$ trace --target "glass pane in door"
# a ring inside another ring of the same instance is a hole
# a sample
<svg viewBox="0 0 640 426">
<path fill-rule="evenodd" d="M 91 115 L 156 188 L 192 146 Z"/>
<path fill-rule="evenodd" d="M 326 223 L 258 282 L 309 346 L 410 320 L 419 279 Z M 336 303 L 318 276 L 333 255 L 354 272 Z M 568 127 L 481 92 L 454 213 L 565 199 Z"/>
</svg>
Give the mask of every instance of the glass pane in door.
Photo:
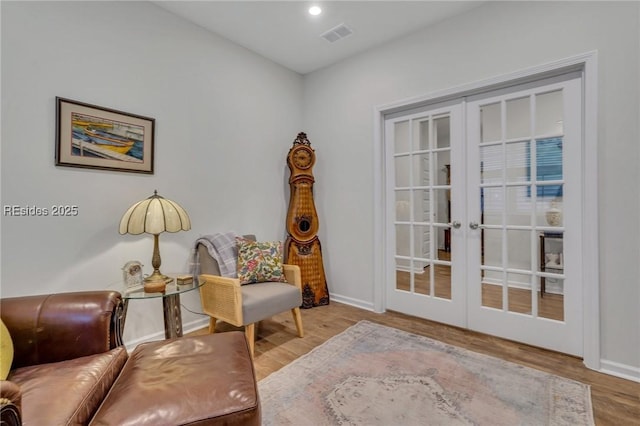
<svg viewBox="0 0 640 426">
<path fill-rule="evenodd" d="M 539 316 L 560 321 L 564 320 L 564 305 L 563 300 L 564 296 L 564 232 L 545 231 L 538 234 L 539 262 L 538 269 L 541 275 L 539 279 L 539 289 L 540 293 L 539 306 Z"/>
<path fill-rule="evenodd" d="M 396 217 L 396 221 L 401 222 L 409 222 L 411 218 L 411 213 L 409 209 L 410 203 L 410 191 L 406 190 L 396 190 L 395 193 Z"/>
<path fill-rule="evenodd" d="M 450 148 L 451 143 L 450 138 L 450 116 L 442 116 L 434 119 L 434 135 L 435 143 L 433 147 L 435 149 Z M 448 151 L 440 151 L 443 152 L 450 152 Z"/>
<path fill-rule="evenodd" d="M 535 95 L 536 109 L 536 120 L 535 124 L 536 130 L 536 134 L 541 135 L 562 134 L 564 133 L 563 124 L 563 96 L 562 91 L 558 90 L 551 92 Z"/>
<path fill-rule="evenodd" d="M 502 108 L 500 103 L 495 103 L 491 104 L 485 105 L 480 108 L 481 121 L 480 136 L 481 143 L 483 143 L 500 140 L 502 132 L 501 128 L 502 120 L 501 112 Z"/>
<path fill-rule="evenodd" d="M 507 183 L 526 182 L 530 181 L 530 171 L 528 167 L 529 157 L 529 140 L 525 141 L 511 142 L 505 145 L 507 162 L 506 173 L 506 179 Z"/>
<path fill-rule="evenodd" d="M 508 295 L 508 311 L 528 315 L 532 315 L 532 302 L 530 281 L 532 276 L 530 275 L 514 273 L 507 274 L 509 286 Z"/>
<path fill-rule="evenodd" d="M 395 258 L 396 268 L 396 288 L 399 290 L 412 291 L 413 287 L 412 277 L 409 271 L 411 270 L 412 264 L 410 256 L 410 245 L 408 244 L 410 237 L 411 226 L 407 224 L 396 224 L 395 228 L 396 242 L 396 254 Z"/>
<path fill-rule="evenodd" d="M 430 294 L 431 286 L 431 274 L 429 269 L 431 265 L 429 259 L 431 251 L 431 237 L 429 226 L 424 225 L 414 224 L 413 229 L 413 239 L 414 243 L 413 248 L 413 267 L 412 272 L 414 279 L 414 292 L 426 295 Z"/>
<path fill-rule="evenodd" d="M 480 162 L 481 184 L 493 184 L 501 182 L 504 168 L 503 147 L 502 145 L 491 144 L 489 145 L 484 145 L 480 147 Z"/>
<path fill-rule="evenodd" d="M 402 121 L 394 124 L 394 153 L 397 154 L 402 153 L 406 153 L 410 151 L 409 121 Z"/>
<path fill-rule="evenodd" d="M 409 187 L 410 183 L 410 176 L 408 172 L 410 168 L 410 158 L 407 154 L 402 156 L 396 156 L 394 160 L 395 174 L 395 181 L 396 187 L 404 188 Z"/>
<path fill-rule="evenodd" d="M 491 283 L 487 281 L 493 277 L 485 277 L 488 271 L 482 271 L 483 273 L 481 283 L 481 302 L 483 307 L 492 308 L 502 310 L 503 302 L 502 288 L 501 284 Z M 492 275 L 490 272 L 488 275 Z"/>
<path fill-rule="evenodd" d="M 429 143 L 430 137 L 429 128 L 431 120 L 427 119 L 420 119 L 416 120 L 413 120 L 413 144 L 412 151 L 423 151 L 429 149 Z"/>
<path fill-rule="evenodd" d="M 553 194 L 553 196 L 543 197 L 536 198 L 536 222 L 539 227 L 556 227 L 561 228 L 563 225 L 563 197 L 556 194 L 562 194 L 564 189 L 562 185 L 537 185 L 538 192 L 542 194 Z"/>
<path fill-rule="evenodd" d="M 525 97 L 506 101 L 506 139 L 513 139 L 527 137 L 531 134 L 530 127 L 530 97 Z"/>
</svg>

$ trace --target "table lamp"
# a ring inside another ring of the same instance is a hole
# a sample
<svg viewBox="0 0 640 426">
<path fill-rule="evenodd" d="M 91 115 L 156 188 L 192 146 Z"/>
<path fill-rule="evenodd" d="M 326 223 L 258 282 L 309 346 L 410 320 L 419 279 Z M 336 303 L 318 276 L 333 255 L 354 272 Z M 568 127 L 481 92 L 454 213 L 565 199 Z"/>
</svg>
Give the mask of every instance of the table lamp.
<svg viewBox="0 0 640 426">
<path fill-rule="evenodd" d="M 182 230 L 186 231 L 191 229 L 190 219 L 187 213 L 180 205 L 175 202 L 158 195 L 156 189 L 153 196 L 136 203 L 129 208 L 123 216 L 120 222 L 119 230 L 120 234 L 129 234 L 138 235 L 144 233 L 152 234 L 154 237 L 154 248 L 152 260 L 153 272 L 150 276 L 145 278 L 145 282 L 157 282 L 161 280 L 168 282 L 172 280 L 160 272 L 161 259 L 159 251 L 159 234 L 163 232 L 177 232 Z"/>
</svg>

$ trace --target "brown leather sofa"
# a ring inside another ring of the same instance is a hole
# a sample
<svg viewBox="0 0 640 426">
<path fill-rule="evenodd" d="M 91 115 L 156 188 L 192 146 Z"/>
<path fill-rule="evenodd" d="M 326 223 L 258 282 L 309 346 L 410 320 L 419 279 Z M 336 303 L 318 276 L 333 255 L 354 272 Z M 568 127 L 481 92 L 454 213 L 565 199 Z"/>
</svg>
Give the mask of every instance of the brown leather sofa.
<svg viewBox="0 0 640 426">
<path fill-rule="evenodd" d="M 121 339 L 121 317 L 122 301 L 119 293 L 111 291 L 94 291 L 0 299 L 0 314 L 9 331 L 14 348 L 13 364 L 7 380 L 0 382 L 0 424 L 5 425 L 201 425 L 261 425 L 260 407 L 252 360 L 243 332 L 232 332 L 201 336 L 193 336 L 141 344 L 128 356 Z"/>
<path fill-rule="evenodd" d="M 0 382 L 0 396 L 2 400 L 2 421 L 11 424 L 46 425 L 87 424 L 100 405 L 128 359 L 127 350 L 122 345 L 119 318 L 122 306 L 121 294 L 113 291 L 95 291 L 8 298 L 0 300 L 0 314 L 9 331 L 14 349 L 12 368 L 6 381 Z"/>
</svg>

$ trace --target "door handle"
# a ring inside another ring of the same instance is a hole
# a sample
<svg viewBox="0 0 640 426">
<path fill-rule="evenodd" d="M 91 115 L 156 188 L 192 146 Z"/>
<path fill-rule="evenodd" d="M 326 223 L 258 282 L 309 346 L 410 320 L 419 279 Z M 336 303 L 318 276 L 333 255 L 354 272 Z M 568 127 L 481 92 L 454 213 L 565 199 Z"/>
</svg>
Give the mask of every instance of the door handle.
<svg viewBox="0 0 640 426">
<path fill-rule="evenodd" d="M 478 229 L 479 225 L 477 222 L 470 222 L 469 224 L 469 228 L 473 230 L 474 230 Z"/>
<path fill-rule="evenodd" d="M 458 221 L 454 221 L 450 224 L 453 228 L 458 229 L 461 227 L 461 223 Z"/>
</svg>

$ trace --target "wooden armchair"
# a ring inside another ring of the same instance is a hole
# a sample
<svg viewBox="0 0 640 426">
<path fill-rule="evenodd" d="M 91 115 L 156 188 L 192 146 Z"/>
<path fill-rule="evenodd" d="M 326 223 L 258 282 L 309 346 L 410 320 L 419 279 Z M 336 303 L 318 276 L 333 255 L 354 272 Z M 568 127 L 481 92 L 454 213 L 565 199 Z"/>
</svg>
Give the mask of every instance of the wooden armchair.
<svg viewBox="0 0 640 426">
<path fill-rule="evenodd" d="M 300 269 L 297 265 L 284 265 L 284 272 L 287 282 L 269 282 L 241 285 L 237 278 L 222 277 L 217 262 L 213 259 L 204 245 L 200 244 L 198 248 L 201 274 L 199 278 L 201 283 L 200 292 L 203 312 L 210 316 L 209 333 L 215 333 L 215 326 L 218 319 L 238 327 L 244 327 L 252 357 L 254 352 L 255 330 L 256 323 L 279 313 L 290 310 L 294 318 L 299 338 L 304 336 L 300 308 L 302 301 L 301 276 Z"/>
</svg>

